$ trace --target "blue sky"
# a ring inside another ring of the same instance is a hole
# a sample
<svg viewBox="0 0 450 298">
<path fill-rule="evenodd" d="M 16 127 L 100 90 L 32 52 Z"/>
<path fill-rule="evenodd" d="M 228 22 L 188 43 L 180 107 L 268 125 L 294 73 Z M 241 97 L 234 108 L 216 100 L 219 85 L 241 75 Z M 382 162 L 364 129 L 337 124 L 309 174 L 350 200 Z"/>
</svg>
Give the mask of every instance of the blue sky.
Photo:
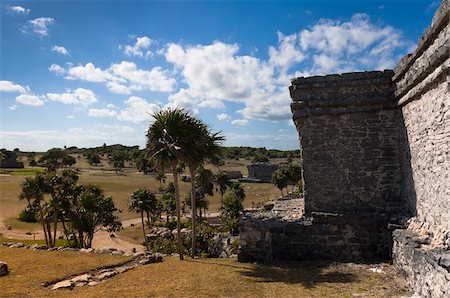
<svg viewBox="0 0 450 298">
<path fill-rule="evenodd" d="M 365 70 L 392 69 L 402 56 L 413 50 L 419 37 L 428 26 L 440 1 L 320 1 L 109 1 L 0 1 L 1 38 L 0 91 L 1 116 L 0 139 L 2 148 L 40 151 L 55 147 L 70 146 L 87 147 L 118 143 L 144 146 L 146 131 L 152 120 L 150 114 L 156 109 L 169 106 L 185 108 L 210 125 L 213 131 L 223 131 L 228 146 L 250 146 L 283 149 L 299 149 L 298 136 L 291 119 L 288 87 L 292 77 Z"/>
</svg>

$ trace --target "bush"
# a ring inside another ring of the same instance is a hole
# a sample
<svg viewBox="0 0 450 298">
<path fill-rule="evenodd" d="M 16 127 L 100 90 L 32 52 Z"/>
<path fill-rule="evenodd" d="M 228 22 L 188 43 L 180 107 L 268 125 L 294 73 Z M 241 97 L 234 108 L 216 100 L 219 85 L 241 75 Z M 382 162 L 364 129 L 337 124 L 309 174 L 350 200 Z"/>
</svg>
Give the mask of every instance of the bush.
<svg viewBox="0 0 450 298">
<path fill-rule="evenodd" d="M 29 208 L 27 208 L 25 209 L 19 213 L 18 218 L 19 221 L 26 222 L 34 223 L 37 222 L 36 217 L 35 211 Z"/>
<path fill-rule="evenodd" d="M 176 240 L 172 239 L 158 238 L 157 239 L 149 242 L 148 245 L 149 250 L 153 252 L 157 252 L 165 254 L 169 254 L 176 253 L 177 251 L 177 244 Z"/>
</svg>

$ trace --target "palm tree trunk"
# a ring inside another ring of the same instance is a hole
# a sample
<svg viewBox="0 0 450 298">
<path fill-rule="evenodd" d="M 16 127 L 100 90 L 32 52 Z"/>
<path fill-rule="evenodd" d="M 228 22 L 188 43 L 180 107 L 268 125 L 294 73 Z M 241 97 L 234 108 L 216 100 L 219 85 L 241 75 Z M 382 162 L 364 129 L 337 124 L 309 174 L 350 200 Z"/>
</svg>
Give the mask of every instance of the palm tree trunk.
<svg viewBox="0 0 450 298">
<path fill-rule="evenodd" d="M 176 206 L 177 220 L 177 249 L 179 254 L 180 260 L 184 259 L 182 247 L 181 224 L 181 207 L 179 194 L 178 175 L 176 167 L 177 167 L 177 163 L 175 161 L 172 165 L 172 170 L 175 189 Z"/>
<path fill-rule="evenodd" d="M 143 210 L 141 210 L 141 221 L 144 238 L 144 242 L 146 246 L 147 245 L 147 241 L 146 237 L 145 226 L 144 221 Z"/>
<path fill-rule="evenodd" d="M 45 239 L 46 244 L 49 248 L 50 246 L 48 239 L 46 228 L 45 224 L 44 219 L 41 219 L 41 223 L 42 225 L 45 238 Z"/>
<path fill-rule="evenodd" d="M 191 255 L 192 259 L 193 258 L 195 257 L 196 249 L 196 200 L 195 181 L 196 171 L 194 167 L 193 166 L 189 166 L 191 178 L 191 208 L 192 234 Z"/>
<path fill-rule="evenodd" d="M 55 212 L 53 216 L 54 218 L 53 236 L 53 247 L 57 246 L 56 245 L 56 238 L 57 228 L 58 220 L 56 212 Z"/>
<path fill-rule="evenodd" d="M 53 243 L 52 238 L 51 228 L 49 223 L 46 219 L 45 223 L 48 236 L 49 246 L 49 247 L 53 247 Z"/>
</svg>

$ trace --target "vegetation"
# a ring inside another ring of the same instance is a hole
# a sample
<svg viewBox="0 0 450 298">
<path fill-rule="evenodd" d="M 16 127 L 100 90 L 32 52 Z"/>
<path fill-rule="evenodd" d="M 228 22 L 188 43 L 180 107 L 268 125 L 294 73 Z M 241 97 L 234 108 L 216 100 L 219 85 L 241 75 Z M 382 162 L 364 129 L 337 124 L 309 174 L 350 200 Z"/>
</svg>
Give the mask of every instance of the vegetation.
<svg viewBox="0 0 450 298">
<path fill-rule="evenodd" d="M 272 176 L 272 183 L 280 190 L 282 197 L 284 194 L 283 189 L 288 187 L 289 185 L 292 186 L 292 192 L 294 187 L 294 186 L 301 182 L 302 177 L 301 166 L 297 164 L 291 163 L 282 166 L 275 171 Z"/>
<path fill-rule="evenodd" d="M 150 226 L 151 220 L 157 216 L 159 209 L 158 202 L 157 202 L 155 194 L 151 192 L 146 188 L 140 188 L 133 193 L 129 201 L 129 210 L 138 213 L 140 213 L 141 217 L 141 221 L 145 245 L 147 244 L 145 228 L 144 219 L 144 212 L 147 216 L 147 220 Z"/>
<path fill-rule="evenodd" d="M 126 153 L 123 151 L 115 150 L 117 151 L 114 151 L 108 156 L 109 160 L 109 164 L 113 167 L 116 173 L 116 174 L 123 171 L 124 166 L 125 168 Z"/>
<path fill-rule="evenodd" d="M 22 184 L 19 199 L 28 200 L 27 210 L 35 215 L 35 219 L 41 223 L 45 237 L 46 244 L 53 248 L 56 244 L 56 236 L 58 228 L 58 223 L 62 224 L 67 241 L 71 244 L 78 247 L 91 247 L 94 235 L 97 230 L 104 227 L 111 231 L 116 231 L 121 228 L 121 224 L 116 214 L 119 210 L 116 207 L 111 197 L 105 197 L 101 188 L 95 185 L 77 185 L 78 177 L 75 171 L 69 170 L 63 170 L 60 174 L 49 172 L 45 174 L 39 173 L 32 177 L 27 177 Z"/>
</svg>

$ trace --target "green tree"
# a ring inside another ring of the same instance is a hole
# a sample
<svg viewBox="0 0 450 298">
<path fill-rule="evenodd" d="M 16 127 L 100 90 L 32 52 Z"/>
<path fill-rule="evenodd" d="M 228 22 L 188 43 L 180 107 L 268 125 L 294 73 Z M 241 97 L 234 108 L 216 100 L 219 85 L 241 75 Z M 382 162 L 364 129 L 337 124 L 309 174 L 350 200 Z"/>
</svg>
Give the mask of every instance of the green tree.
<svg viewBox="0 0 450 298">
<path fill-rule="evenodd" d="M 230 187 L 230 190 L 233 195 L 238 198 L 242 201 L 244 200 L 246 196 L 245 191 L 242 184 L 239 182 L 233 182 Z"/>
<path fill-rule="evenodd" d="M 163 194 L 161 198 L 161 207 L 162 211 L 166 213 L 166 220 L 168 224 L 170 216 L 175 216 L 176 214 L 176 200 L 174 194 L 169 192 L 167 192 Z"/>
<path fill-rule="evenodd" d="M 88 153 L 86 157 L 87 160 L 90 165 L 95 166 L 99 165 L 101 163 L 101 159 L 98 153 L 94 152 L 90 153 Z"/>
<path fill-rule="evenodd" d="M 272 182 L 280 191 L 282 196 L 284 195 L 283 190 L 286 186 L 287 187 L 289 181 L 287 168 L 282 167 L 274 171 L 274 172 L 272 176 Z"/>
<path fill-rule="evenodd" d="M 91 247 L 95 232 L 102 228 L 106 228 L 110 232 L 118 231 L 122 226 L 117 214 L 121 211 L 115 206 L 113 199 L 110 197 L 105 197 L 103 191 L 99 186 L 93 185 L 82 186 L 82 190 L 79 199 L 73 202 L 72 211 L 72 224 L 74 229 L 78 231 L 78 236 L 81 246 L 87 248 Z"/>
<path fill-rule="evenodd" d="M 222 171 L 219 171 L 214 177 L 215 183 L 221 196 L 221 201 L 223 201 L 223 196 L 227 189 L 231 186 L 231 182 L 226 173 Z"/>
<path fill-rule="evenodd" d="M 155 214 L 157 210 L 157 201 L 154 193 L 150 192 L 147 188 L 140 188 L 133 193 L 128 203 L 129 211 L 133 211 L 141 214 L 141 221 L 145 245 L 147 243 L 144 220 L 144 213 L 148 214 L 147 215 L 147 219 L 150 225 L 150 214 Z"/>
<path fill-rule="evenodd" d="M 163 183 L 167 177 L 165 175 L 163 171 L 160 171 L 156 174 L 155 179 L 155 180 L 159 182 L 160 186 L 161 189 Z"/>
<path fill-rule="evenodd" d="M 73 156 L 67 155 L 63 157 L 61 164 L 63 166 L 68 166 L 70 167 L 74 165 L 75 163 L 76 165 L 76 160 Z"/>
<path fill-rule="evenodd" d="M 224 199 L 221 204 L 220 210 L 221 216 L 221 220 L 224 225 L 228 227 L 231 234 L 236 234 L 238 231 L 238 224 L 240 217 L 241 213 L 243 210 L 243 203 L 242 205 L 243 200 L 234 193 L 229 193 Z"/>
<path fill-rule="evenodd" d="M 114 169 L 116 173 L 116 174 L 123 171 L 124 166 L 125 168 L 126 153 L 122 150 L 114 150 L 109 156 L 109 163 Z"/>
<path fill-rule="evenodd" d="M 194 140 L 192 133 L 195 129 L 193 118 L 183 109 L 170 109 L 160 110 L 153 114 L 154 122 L 149 128 L 147 134 L 147 149 L 149 154 L 160 169 L 170 167 L 172 171 L 175 190 L 177 221 L 177 249 L 181 260 L 184 259 L 183 254 L 181 234 L 181 208 L 179 192 L 179 187 L 177 166 L 185 155 L 189 154 L 187 148 Z"/>
<path fill-rule="evenodd" d="M 45 175 L 41 173 L 37 173 L 34 177 L 26 177 L 24 182 L 21 185 L 21 192 L 19 196 L 19 200 L 26 199 L 30 208 L 37 210 L 37 220 L 41 223 L 45 237 L 46 245 L 50 247 L 53 243 L 50 228 L 45 212 L 47 204 L 45 200 L 45 194 L 48 192 L 49 188 Z"/>
</svg>

